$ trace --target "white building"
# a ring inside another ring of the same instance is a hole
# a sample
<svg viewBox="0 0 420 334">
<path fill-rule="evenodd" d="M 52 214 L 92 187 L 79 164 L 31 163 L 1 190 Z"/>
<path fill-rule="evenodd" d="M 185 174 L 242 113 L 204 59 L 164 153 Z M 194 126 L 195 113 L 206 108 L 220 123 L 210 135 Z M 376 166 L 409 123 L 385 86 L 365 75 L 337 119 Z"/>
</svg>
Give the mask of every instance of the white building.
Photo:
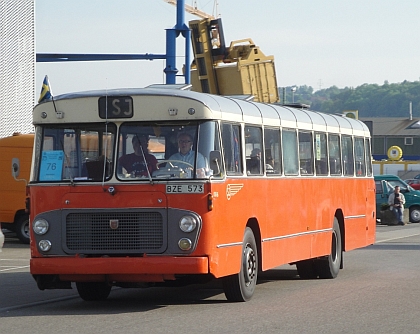
<svg viewBox="0 0 420 334">
<path fill-rule="evenodd" d="M 36 62 L 35 47 L 35 27 L 34 0 L 1 0 L 0 3 L 0 138 L 12 135 L 15 132 L 27 133 L 32 131 L 32 110 L 35 103 L 35 66 Z"/>
</svg>

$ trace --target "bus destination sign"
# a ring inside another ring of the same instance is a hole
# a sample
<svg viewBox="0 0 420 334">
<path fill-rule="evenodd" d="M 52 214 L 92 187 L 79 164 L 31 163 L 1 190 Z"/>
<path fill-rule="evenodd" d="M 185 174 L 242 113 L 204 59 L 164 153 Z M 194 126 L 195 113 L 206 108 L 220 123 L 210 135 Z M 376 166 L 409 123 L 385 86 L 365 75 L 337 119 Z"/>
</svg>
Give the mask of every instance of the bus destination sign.
<svg viewBox="0 0 420 334">
<path fill-rule="evenodd" d="M 100 118 L 105 119 L 130 118 L 133 117 L 133 101 L 132 97 L 128 96 L 103 96 L 98 99 L 99 109 L 99 114 Z"/>
</svg>

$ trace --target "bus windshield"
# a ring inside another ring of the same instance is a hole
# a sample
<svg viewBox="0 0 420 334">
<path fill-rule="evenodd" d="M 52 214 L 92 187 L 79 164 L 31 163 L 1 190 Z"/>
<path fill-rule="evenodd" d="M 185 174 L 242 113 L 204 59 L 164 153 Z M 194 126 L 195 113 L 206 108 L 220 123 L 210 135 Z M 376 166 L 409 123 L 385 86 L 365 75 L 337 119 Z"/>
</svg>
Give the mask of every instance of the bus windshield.
<svg viewBox="0 0 420 334">
<path fill-rule="evenodd" d="M 220 150 L 217 137 L 216 122 L 205 122 L 150 123 L 138 122 L 123 123 L 120 127 L 118 142 L 117 178 L 121 180 L 146 179 L 178 179 L 207 178 L 214 173 L 209 167 L 209 158 L 211 151 Z"/>
<path fill-rule="evenodd" d="M 63 125 L 59 125 L 40 127 L 36 130 L 36 140 L 34 168 L 34 175 L 33 179 L 40 182 L 57 182 L 62 181 L 66 182 L 83 181 L 105 181 L 111 179 L 115 142 L 116 126 L 112 124 L 67 124 Z"/>
<path fill-rule="evenodd" d="M 117 139 L 117 124 L 72 124 L 38 127 L 36 135 L 36 150 L 33 181 L 41 182 L 99 182 L 110 181 L 115 173 L 116 178 L 121 181 L 145 181 L 153 179 L 200 179 L 222 175 L 219 136 L 217 122 L 211 121 L 204 122 L 181 122 L 161 123 L 127 122 L 120 125 Z M 217 151 L 218 165 L 212 169 L 209 167 L 210 155 Z"/>
</svg>

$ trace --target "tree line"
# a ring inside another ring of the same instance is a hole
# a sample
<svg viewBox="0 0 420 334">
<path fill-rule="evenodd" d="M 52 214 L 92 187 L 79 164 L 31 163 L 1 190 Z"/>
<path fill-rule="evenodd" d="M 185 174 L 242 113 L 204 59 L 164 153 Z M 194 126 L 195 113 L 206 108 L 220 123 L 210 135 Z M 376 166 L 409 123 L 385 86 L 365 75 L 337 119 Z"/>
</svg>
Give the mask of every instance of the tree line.
<svg viewBox="0 0 420 334">
<path fill-rule="evenodd" d="M 311 86 L 291 86 L 283 88 L 279 88 L 279 94 L 282 103 L 300 103 L 310 105 L 311 110 L 328 113 L 341 113 L 346 110 L 358 110 L 359 118 L 368 117 L 404 117 L 409 115 L 409 109 L 410 101 L 412 104 L 412 111 L 413 117 L 420 117 L 420 81 L 396 83 L 390 83 L 386 80 L 383 85 L 373 84 L 364 84 L 355 88 L 351 87 L 346 87 L 341 89 L 335 86 L 315 91 Z"/>
</svg>

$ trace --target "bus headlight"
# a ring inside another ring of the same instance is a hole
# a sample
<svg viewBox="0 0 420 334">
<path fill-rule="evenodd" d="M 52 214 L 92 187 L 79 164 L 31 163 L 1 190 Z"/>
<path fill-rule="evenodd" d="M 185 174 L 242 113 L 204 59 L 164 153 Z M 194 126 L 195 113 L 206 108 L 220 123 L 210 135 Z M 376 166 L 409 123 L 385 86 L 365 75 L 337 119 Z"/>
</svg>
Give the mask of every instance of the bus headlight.
<svg viewBox="0 0 420 334">
<path fill-rule="evenodd" d="M 37 219 L 33 224 L 33 231 L 38 235 L 43 235 L 48 232 L 49 226 L 49 222 L 44 219 Z"/>
<path fill-rule="evenodd" d="M 191 232 L 195 229 L 197 225 L 197 221 L 195 217 L 191 216 L 184 216 L 180 219 L 179 224 L 179 226 L 182 231 L 187 233 Z"/>
<path fill-rule="evenodd" d="M 40 249 L 44 252 L 46 252 L 50 250 L 52 245 L 50 241 L 48 240 L 41 240 L 38 245 Z"/>
<path fill-rule="evenodd" d="M 181 250 L 186 251 L 190 250 L 192 246 L 192 241 L 190 239 L 186 238 L 183 238 L 179 240 L 178 245 Z"/>
</svg>

